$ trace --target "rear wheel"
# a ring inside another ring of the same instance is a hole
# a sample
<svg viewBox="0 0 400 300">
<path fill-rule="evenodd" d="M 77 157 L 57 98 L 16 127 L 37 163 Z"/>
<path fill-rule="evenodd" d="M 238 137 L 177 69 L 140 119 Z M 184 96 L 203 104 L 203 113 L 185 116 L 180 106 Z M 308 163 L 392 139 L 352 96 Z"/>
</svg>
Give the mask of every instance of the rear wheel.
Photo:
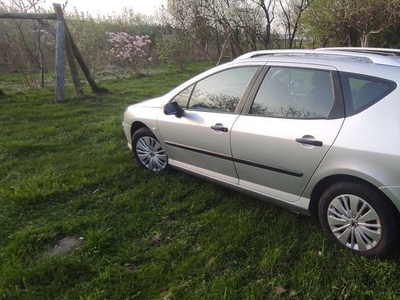
<svg viewBox="0 0 400 300">
<path fill-rule="evenodd" d="M 342 246 L 348 248 L 354 252 L 367 257 L 372 257 L 381 256 L 392 250 L 396 244 L 398 232 L 398 225 L 396 208 L 377 191 L 366 184 L 355 182 L 339 182 L 326 189 L 321 198 L 319 205 L 319 216 L 320 222 L 324 230 L 330 239 Z"/>
<path fill-rule="evenodd" d="M 132 137 L 132 148 L 133 154 L 135 158 L 138 162 L 142 168 L 153 171 L 165 171 L 168 167 L 168 158 L 162 146 L 152 132 L 147 128 L 141 128 L 134 133 Z"/>
</svg>

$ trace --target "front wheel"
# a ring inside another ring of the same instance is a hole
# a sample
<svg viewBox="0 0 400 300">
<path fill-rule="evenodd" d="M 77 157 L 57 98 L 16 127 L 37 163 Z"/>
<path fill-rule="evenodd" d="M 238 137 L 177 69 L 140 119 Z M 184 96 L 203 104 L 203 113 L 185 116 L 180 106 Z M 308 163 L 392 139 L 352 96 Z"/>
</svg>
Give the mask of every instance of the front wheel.
<svg viewBox="0 0 400 300">
<path fill-rule="evenodd" d="M 164 171 L 168 169 L 168 158 L 166 153 L 162 146 L 152 132 L 147 128 L 141 128 L 134 133 L 132 137 L 132 148 L 133 154 L 135 158 L 142 168 L 156 172 L 160 171 Z"/>
<path fill-rule="evenodd" d="M 398 232 L 398 225 L 396 208 L 376 190 L 365 184 L 356 182 L 339 182 L 329 187 L 322 195 L 319 205 L 319 216 L 320 222 L 324 230 L 330 239 L 342 246 L 348 248 L 352 251 L 363 256 L 370 257 L 379 257 L 391 251 L 396 244 Z"/>
</svg>

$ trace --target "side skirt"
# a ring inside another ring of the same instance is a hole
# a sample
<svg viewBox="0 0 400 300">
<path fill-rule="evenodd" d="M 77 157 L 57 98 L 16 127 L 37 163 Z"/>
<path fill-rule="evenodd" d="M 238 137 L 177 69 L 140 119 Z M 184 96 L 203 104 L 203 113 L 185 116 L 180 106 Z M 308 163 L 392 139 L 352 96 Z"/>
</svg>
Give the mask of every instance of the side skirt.
<svg viewBox="0 0 400 300">
<path fill-rule="evenodd" d="M 310 216 L 311 214 L 309 210 L 308 210 L 310 199 L 302 197 L 296 202 L 289 202 L 282 199 L 274 198 L 266 194 L 260 193 L 249 189 L 239 185 L 239 179 L 231 177 L 197 167 L 193 166 L 177 161 L 170 159 L 169 162 L 170 166 L 178 170 L 212 182 L 229 188 L 246 194 L 253 197 L 266 201 L 274 205 L 276 205 L 292 211 L 298 213 Z"/>
</svg>

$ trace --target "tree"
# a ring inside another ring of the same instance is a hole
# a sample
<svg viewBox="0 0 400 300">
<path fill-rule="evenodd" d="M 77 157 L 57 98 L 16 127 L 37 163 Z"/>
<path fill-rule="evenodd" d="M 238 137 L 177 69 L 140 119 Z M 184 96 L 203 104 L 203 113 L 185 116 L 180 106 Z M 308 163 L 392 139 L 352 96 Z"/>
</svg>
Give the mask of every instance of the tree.
<svg viewBox="0 0 400 300">
<path fill-rule="evenodd" d="M 270 44 L 271 44 L 272 22 L 274 21 L 275 17 L 276 0 L 251 0 L 254 2 L 258 4 L 261 8 L 264 14 L 266 26 L 265 24 L 265 37 L 262 41 L 261 39 L 260 41 L 264 46 L 267 50 L 268 49 Z"/>
<path fill-rule="evenodd" d="M 371 44 L 372 44 L 378 47 L 393 48 L 400 48 L 400 19 L 396 19 L 386 31 L 381 33 L 381 34 L 372 35 L 370 39 Z"/>
<path fill-rule="evenodd" d="M 228 45 L 231 59 L 233 59 L 244 52 L 241 41 L 240 25 L 238 24 L 237 15 L 238 8 L 240 4 L 240 1 L 232 0 L 216 0 L 212 1 L 203 1 L 203 7 L 210 20 L 214 20 L 216 28 L 219 28 L 225 41 L 224 44 Z"/>
<path fill-rule="evenodd" d="M 11 67 L 16 69 L 23 74 L 26 84 L 30 87 L 44 87 L 45 82 L 44 75 L 47 71 L 46 53 L 53 53 L 54 46 L 49 40 L 47 32 L 44 31 L 38 22 L 31 20 L 15 20 L 11 19 L 2 21 L 0 29 L 0 52 L 4 61 L 8 63 Z M 37 13 L 44 11 L 40 8 L 41 0 L 10 0 L 7 5 L 4 1 L 0 1 L 0 5 L 3 10 L 9 12 L 19 12 L 26 13 L 30 12 Z M 38 82 L 36 75 L 36 70 L 40 70 L 40 81 Z"/>
<path fill-rule="evenodd" d="M 105 41 L 108 37 L 106 33 L 108 31 L 112 31 L 113 28 L 111 27 L 109 22 L 99 22 L 99 20 L 87 13 L 79 12 L 75 8 L 75 11 L 66 15 L 69 30 L 74 39 L 75 42 L 90 69 L 92 75 L 94 75 L 98 67 L 107 63 L 107 56 L 104 54 L 107 50 L 107 45 Z"/>
<path fill-rule="evenodd" d="M 178 35 L 169 34 L 171 35 L 165 35 L 160 39 L 158 40 L 157 45 L 157 51 L 160 61 L 172 65 L 178 66 L 182 70 L 184 70 L 185 63 L 187 62 L 188 56 L 188 49 L 189 51 L 188 43 L 184 40 L 180 39 Z"/>
<path fill-rule="evenodd" d="M 382 33 L 388 29 L 393 21 L 399 16 L 400 10 L 400 0 L 314 0 L 308 10 L 304 13 L 303 23 L 307 29 L 307 33 L 315 40 L 318 40 L 323 46 L 327 46 L 330 40 L 338 44 L 342 44 L 350 46 L 356 46 L 360 45 L 364 47 L 369 46 L 369 39 L 372 34 Z"/>
<path fill-rule="evenodd" d="M 380 33 L 388 29 L 390 26 L 397 18 L 400 14 L 400 0 L 359 0 L 357 1 L 352 1 L 353 19 L 350 26 L 356 30 L 360 38 L 361 46 L 364 47 L 368 47 L 370 35 Z"/>
<path fill-rule="evenodd" d="M 288 43 L 287 48 L 291 49 L 295 47 L 294 41 L 296 37 L 299 30 L 300 20 L 302 15 L 304 11 L 308 9 L 313 0 L 279 0 L 279 5 L 281 9 L 280 17 L 282 25 L 285 30 L 285 36 L 287 37 Z"/>
<path fill-rule="evenodd" d="M 177 35 L 182 39 L 193 45 L 213 64 L 214 64 L 210 50 L 210 45 L 212 42 L 214 25 L 214 21 L 208 17 L 209 15 L 204 6 L 202 0 L 194 0 L 190 1 L 186 0 L 175 0 L 170 2 L 167 9 L 163 9 L 159 17 L 160 22 L 163 24 L 164 30 L 164 35 Z"/>
<path fill-rule="evenodd" d="M 344 45 L 346 42 L 346 25 L 345 16 L 343 12 L 342 6 L 338 4 L 338 0 L 333 1 L 329 0 L 314 0 L 309 9 L 303 15 L 301 20 L 306 34 L 312 40 L 313 44 L 317 43 L 324 47 L 328 46 L 328 43 L 333 40 L 337 45 Z"/>
<path fill-rule="evenodd" d="M 169 2 L 168 11 L 170 18 L 166 18 L 164 23 L 172 26 L 175 30 L 174 34 L 180 34 L 182 38 L 194 45 L 205 54 L 208 59 L 213 62 L 213 54 L 210 49 L 210 45 L 215 44 L 217 48 L 217 53 L 220 58 L 224 55 L 225 47 L 229 50 L 229 55 L 231 60 L 249 50 L 256 50 L 260 44 L 264 48 L 269 48 L 271 45 L 272 25 L 275 15 L 275 4 L 277 0 L 174 0 Z"/>
</svg>

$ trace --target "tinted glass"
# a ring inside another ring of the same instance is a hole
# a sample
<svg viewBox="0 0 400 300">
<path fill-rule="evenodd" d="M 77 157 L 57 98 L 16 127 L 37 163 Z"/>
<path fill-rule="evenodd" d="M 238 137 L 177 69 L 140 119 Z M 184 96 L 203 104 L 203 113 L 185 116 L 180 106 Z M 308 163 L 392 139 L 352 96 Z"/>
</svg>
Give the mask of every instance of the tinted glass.
<svg viewBox="0 0 400 300">
<path fill-rule="evenodd" d="M 346 73 L 344 75 L 345 85 L 347 85 L 350 90 L 347 94 L 347 102 L 346 109 L 348 116 L 359 112 L 369 107 L 380 100 L 386 96 L 395 89 L 396 85 L 394 82 L 374 77 Z"/>
<path fill-rule="evenodd" d="M 234 112 L 236 107 L 244 92 L 248 84 L 258 67 L 244 67 L 242 68 L 236 68 L 220 72 L 209 77 L 197 83 L 191 97 L 188 108 L 205 111 Z"/>
<path fill-rule="evenodd" d="M 264 79 L 260 87 L 250 112 L 252 114 L 261 115 L 270 117 L 314 119 L 315 118 L 326 118 L 333 105 L 334 97 L 331 75 L 330 71 L 306 69 L 271 67 Z"/>
</svg>

